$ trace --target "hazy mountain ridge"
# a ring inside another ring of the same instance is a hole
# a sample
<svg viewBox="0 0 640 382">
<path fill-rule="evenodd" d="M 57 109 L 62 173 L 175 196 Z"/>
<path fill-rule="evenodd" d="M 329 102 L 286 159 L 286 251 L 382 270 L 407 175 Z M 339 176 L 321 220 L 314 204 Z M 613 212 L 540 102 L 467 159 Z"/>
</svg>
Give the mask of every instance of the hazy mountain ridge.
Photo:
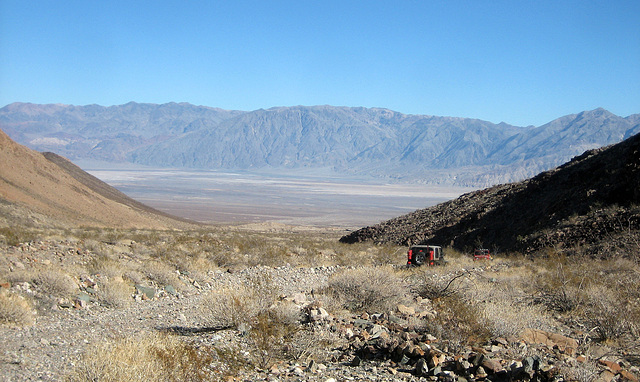
<svg viewBox="0 0 640 382">
<path fill-rule="evenodd" d="M 71 159 L 89 158 L 110 161 L 125 161 L 128 153 L 136 149 L 168 139 L 187 132 L 217 125 L 223 120 L 243 112 L 232 111 L 184 103 L 150 104 L 131 102 L 127 104 L 107 107 L 98 105 L 77 106 L 71 105 L 41 105 L 25 103 L 14 103 L 0 109 L 0 127 L 16 141 L 38 151 L 52 151 Z"/>
<path fill-rule="evenodd" d="M 181 103 L 155 105 L 131 103 L 107 107 L 95 105 L 83 106 L 12 104 L 0 109 L 0 126 L 17 141 L 40 151 L 52 151 L 73 159 L 96 159 L 110 161 L 126 161 L 153 166 L 242 169 L 331 168 L 343 174 L 369 175 L 406 181 L 482 186 L 523 179 L 563 163 L 586 150 L 616 143 L 640 131 L 640 117 L 636 114 L 623 119 L 601 108 L 565 116 L 538 127 L 519 127 L 503 123 L 497 124 L 475 119 L 421 115 L 409 115 L 381 108 L 318 106 L 278 107 L 247 112 L 231 111 Z"/>
</svg>

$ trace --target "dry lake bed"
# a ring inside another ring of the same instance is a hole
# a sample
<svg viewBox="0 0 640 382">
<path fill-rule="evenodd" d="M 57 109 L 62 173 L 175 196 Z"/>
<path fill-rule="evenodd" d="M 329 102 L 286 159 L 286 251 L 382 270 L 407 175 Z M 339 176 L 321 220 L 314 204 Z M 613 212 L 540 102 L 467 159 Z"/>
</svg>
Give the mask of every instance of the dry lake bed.
<svg viewBox="0 0 640 382">
<path fill-rule="evenodd" d="M 275 174 L 267 172 L 165 169 L 130 166 L 118 168 L 87 164 L 83 164 L 83 169 L 135 199 L 155 208 L 174 215 L 202 222 L 218 224 L 232 224 L 273 222 L 295 225 L 354 228 L 370 225 L 454 198 L 473 189 L 416 184 L 396 184 L 373 178 L 353 178 L 300 170 Z"/>
</svg>

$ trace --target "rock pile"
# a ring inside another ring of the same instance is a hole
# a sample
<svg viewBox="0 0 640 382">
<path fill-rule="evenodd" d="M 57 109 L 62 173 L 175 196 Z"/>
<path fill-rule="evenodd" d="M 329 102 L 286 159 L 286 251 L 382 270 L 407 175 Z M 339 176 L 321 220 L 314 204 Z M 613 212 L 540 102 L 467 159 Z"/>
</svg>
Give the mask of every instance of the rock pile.
<svg viewBox="0 0 640 382">
<path fill-rule="evenodd" d="M 572 379 L 562 373 L 569 367 L 594 361 L 579 352 L 579 341 L 561 334 L 526 328 L 518 338 L 494 338 L 483 346 L 477 347 L 469 346 L 457 351 L 452 350 L 421 326 L 410 324 L 433 318 L 436 314 L 428 300 L 419 298 L 412 306 L 398 305 L 395 312 L 354 316 L 349 319 L 339 319 L 333 316 L 315 302 L 309 302 L 304 294 L 282 297 L 300 307 L 305 322 L 313 325 L 326 327 L 347 341 L 337 349 L 340 354 L 334 359 L 337 363 L 353 368 L 362 368 L 369 371 L 373 370 L 384 380 L 401 380 L 410 379 L 452 382 L 479 381 L 563 381 Z M 603 382 L 617 380 L 637 382 L 637 368 L 618 361 L 599 359 L 600 368 L 592 371 L 591 378 Z M 278 375 L 306 376 L 319 374 L 317 368 L 290 365 L 290 374 L 278 369 Z M 325 371 L 327 367 L 323 365 L 321 369 Z M 328 372 L 334 369 L 330 365 Z"/>
</svg>

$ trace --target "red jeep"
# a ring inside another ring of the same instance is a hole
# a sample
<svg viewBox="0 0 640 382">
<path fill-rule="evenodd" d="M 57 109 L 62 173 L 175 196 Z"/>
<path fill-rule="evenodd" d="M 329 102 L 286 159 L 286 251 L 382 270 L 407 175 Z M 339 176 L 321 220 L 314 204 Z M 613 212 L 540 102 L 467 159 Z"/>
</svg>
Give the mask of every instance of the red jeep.
<svg viewBox="0 0 640 382">
<path fill-rule="evenodd" d="M 444 264 L 444 257 L 441 246 L 423 245 L 416 245 L 411 247 L 408 252 L 408 258 L 407 265 L 421 265 L 425 264 L 430 265 L 439 265 Z"/>
<path fill-rule="evenodd" d="M 473 257 L 474 257 L 474 261 L 479 260 L 492 260 L 492 258 L 489 249 L 475 249 Z"/>
</svg>

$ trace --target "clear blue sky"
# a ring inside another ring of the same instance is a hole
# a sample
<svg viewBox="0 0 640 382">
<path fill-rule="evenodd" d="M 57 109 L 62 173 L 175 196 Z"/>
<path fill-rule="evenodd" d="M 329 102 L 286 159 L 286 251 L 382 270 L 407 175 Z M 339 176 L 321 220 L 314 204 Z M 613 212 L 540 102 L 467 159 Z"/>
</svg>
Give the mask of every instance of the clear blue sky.
<svg viewBox="0 0 640 382">
<path fill-rule="evenodd" d="M 131 101 L 156 103 L 185 102 L 228 109 L 251 110 L 276 106 L 319 105 L 382 107 L 405 113 L 468 117 L 520 125 L 540 125 L 563 115 L 603 107 L 620 116 L 640 113 L 640 1 L 559 1 L 484 1 L 480 0 L 404 1 L 282 1 L 274 0 L 252 1 L 59 1 L 0 0 L 0 107 L 13 102 L 117 105 Z"/>
</svg>

